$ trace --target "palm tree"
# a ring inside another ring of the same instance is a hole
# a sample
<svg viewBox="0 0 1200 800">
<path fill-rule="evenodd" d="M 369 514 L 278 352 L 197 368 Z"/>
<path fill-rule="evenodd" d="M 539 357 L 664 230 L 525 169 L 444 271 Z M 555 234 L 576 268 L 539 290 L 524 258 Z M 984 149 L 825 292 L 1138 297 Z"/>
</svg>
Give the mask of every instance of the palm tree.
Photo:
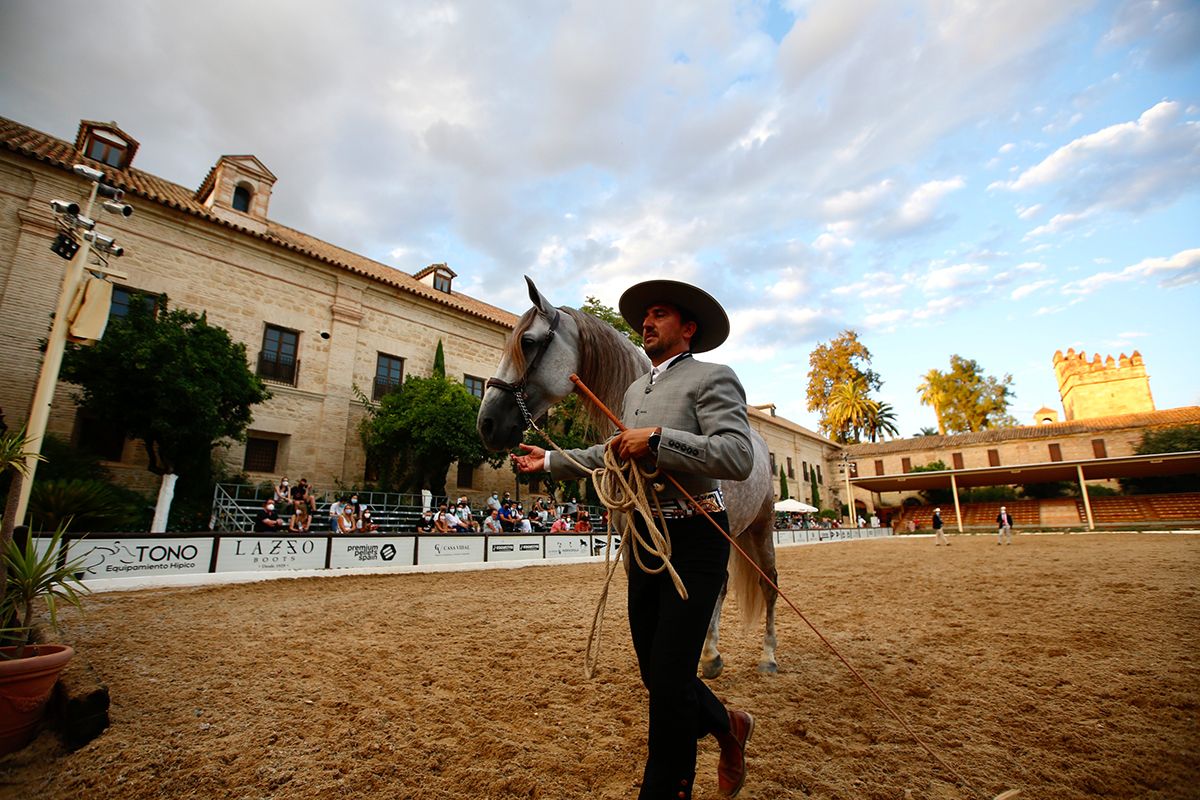
<svg viewBox="0 0 1200 800">
<path fill-rule="evenodd" d="M 859 442 L 861 434 L 872 414 L 877 413 L 879 404 L 868 396 L 868 386 L 863 378 L 856 378 L 834 386 L 830 394 L 828 406 L 828 420 L 835 433 L 835 438 L 842 443 Z"/>
<path fill-rule="evenodd" d="M 875 408 L 868 416 L 864 428 L 869 441 L 873 443 L 887 436 L 896 437 L 898 433 L 896 413 L 892 405 L 885 402 L 875 402 Z"/>
<path fill-rule="evenodd" d="M 930 427 L 922 427 L 914 437 L 936 436 L 938 433 L 937 429 Z"/>
<path fill-rule="evenodd" d="M 918 387 L 919 398 L 922 405 L 932 406 L 937 420 L 939 434 L 945 435 L 946 431 L 945 425 L 944 412 L 946 397 L 946 386 L 947 376 L 936 369 L 931 369 L 924 377 L 923 381 Z"/>
</svg>

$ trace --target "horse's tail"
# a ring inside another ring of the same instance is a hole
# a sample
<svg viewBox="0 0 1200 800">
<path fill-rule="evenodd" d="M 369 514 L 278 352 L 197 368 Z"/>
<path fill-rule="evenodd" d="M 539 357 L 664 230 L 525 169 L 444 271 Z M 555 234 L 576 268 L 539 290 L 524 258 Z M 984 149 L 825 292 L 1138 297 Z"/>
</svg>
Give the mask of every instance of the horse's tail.
<svg viewBox="0 0 1200 800">
<path fill-rule="evenodd" d="M 729 574 L 729 587 L 737 599 L 740 624 L 747 631 L 765 616 L 769 599 L 759 571 L 736 548 L 730 553 Z M 767 574 L 774 576 L 774 550 L 772 513 L 769 505 L 765 505 L 755 520 L 736 540 L 749 558 L 754 559 Z"/>
</svg>

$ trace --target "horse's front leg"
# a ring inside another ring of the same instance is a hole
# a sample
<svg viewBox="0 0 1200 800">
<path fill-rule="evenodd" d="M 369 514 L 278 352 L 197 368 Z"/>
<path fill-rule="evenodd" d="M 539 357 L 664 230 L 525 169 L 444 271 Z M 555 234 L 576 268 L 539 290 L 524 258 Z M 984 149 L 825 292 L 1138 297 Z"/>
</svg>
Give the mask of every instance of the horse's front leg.
<svg viewBox="0 0 1200 800">
<path fill-rule="evenodd" d="M 723 585 L 714 607 L 702 653 L 701 660 L 702 674 L 705 679 L 714 679 L 720 676 L 723 670 L 723 662 L 718 648 L 719 642 L 719 631 L 721 611 L 727 591 L 727 581 Z"/>
</svg>

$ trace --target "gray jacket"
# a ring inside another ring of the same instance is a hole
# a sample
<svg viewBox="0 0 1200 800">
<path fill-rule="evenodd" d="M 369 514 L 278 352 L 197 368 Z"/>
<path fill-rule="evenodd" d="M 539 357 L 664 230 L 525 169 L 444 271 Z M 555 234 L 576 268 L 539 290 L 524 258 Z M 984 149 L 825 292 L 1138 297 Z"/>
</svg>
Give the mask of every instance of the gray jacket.
<svg viewBox="0 0 1200 800">
<path fill-rule="evenodd" d="M 744 390 L 732 369 L 724 365 L 701 362 L 687 356 L 672 364 L 651 387 L 649 372 L 635 380 L 627 390 L 623 402 L 622 421 L 629 428 L 662 427 L 657 463 L 660 469 L 671 474 L 693 496 L 718 488 L 721 480 L 743 480 L 750 474 L 753 464 L 753 452 Z M 603 454 L 606 442 L 584 449 L 568 451 L 571 457 L 590 470 L 603 466 Z M 555 480 L 577 478 L 586 475 L 558 453 L 550 459 L 551 477 Z M 664 499 L 681 496 L 668 482 L 659 496 Z"/>
</svg>

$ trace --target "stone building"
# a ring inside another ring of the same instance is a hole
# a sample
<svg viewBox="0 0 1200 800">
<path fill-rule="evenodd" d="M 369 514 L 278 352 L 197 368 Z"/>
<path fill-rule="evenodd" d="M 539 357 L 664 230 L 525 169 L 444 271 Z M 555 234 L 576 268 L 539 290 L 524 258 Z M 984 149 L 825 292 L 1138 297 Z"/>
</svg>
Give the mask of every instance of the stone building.
<svg viewBox="0 0 1200 800">
<path fill-rule="evenodd" d="M 819 434 L 785 418 L 777 416 L 775 405 L 768 404 L 749 407 L 750 425 L 764 437 L 768 447 L 776 497 L 781 493 L 778 478 L 781 467 L 786 477 L 790 496 L 806 503 L 811 503 L 814 485 L 821 508 L 834 508 L 835 498 L 840 498 L 844 493 L 838 484 L 836 464 L 840 446 Z"/>
<path fill-rule="evenodd" d="M 0 383 L 0 405 L 10 426 L 26 420 L 41 361 L 38 343 L 48 330 L 65 263 L 49 250 L 57 225 L 48 202 L 57 198 L 85 204 L 91 184 L 71 171 L 80 162 L 104 171 L 110 182 L 124 189 L 136 213 L 128 217 L 91 214 L 126 250 L 113 266 L 129 276 L 115 288 L 111 314 L 126 314 L 130 303 L 166 294 L 170 305 L 200 312 L 246 345 L 254 369 L 268 383 L 273 399 L 255 408 L 247 442 L 227 451 L 231 468 L 245 470 L 255 481 L 303 476 L 320 489 L 363 481 L 366 464 L 355 426 L 364 412 L 351 391 L 354 385 L 376 399 L 410 374 L 430 374 L 438 341 L 443 343 L 447 373 L 480 396 L 516 318 L 510 313 L 455 290 L 455 273 L 445 264 L 430 265 L 410 275 L 273 221 L 268 212 L 277 177 L 253 155 L 221 156 L 198 188 L 191 189 L 137 169 L 134 162 L 140 143 L 114 123 L 83 121 L 72 143 L 5 119 L 0 119 L 0 356 L 6 379 Z M 156 483 L 139 448 L 77 413 L 70 385 L 59 384 L 48 431 L 102 453 L 105 466 L 125 483 L 150 490 Z M 513 479 L 507 473 L 491 475 L 487 467 L 449 475 L 449 491 L 483 490 Z"/>
<path fill-rule="evenodd" d="M 1130 413 L 1153 412 L 1155 408 L 1150 389 L 1149 380 L 1142 357 L 1136 349 L 1128 358 L 1123 352 L 1116 361 L 1110 354 L 1103 362 L 1098 352 L 1090 363 L 1083 351 L 1077 353 L 1069 348 L 1065 356 L 1059 350 L 1054 354 L 1053 365 L 1065 414 L 1065 420 L 1085 419 Z"/>
</svg>

